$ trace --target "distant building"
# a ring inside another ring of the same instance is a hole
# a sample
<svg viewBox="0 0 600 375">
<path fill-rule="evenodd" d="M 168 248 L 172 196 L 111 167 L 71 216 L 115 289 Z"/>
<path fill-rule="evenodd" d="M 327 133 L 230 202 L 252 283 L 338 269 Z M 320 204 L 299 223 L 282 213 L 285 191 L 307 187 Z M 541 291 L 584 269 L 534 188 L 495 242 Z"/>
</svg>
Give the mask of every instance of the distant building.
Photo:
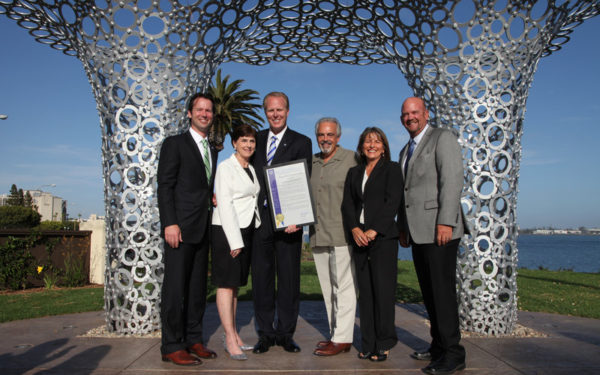
<svg viewBox="0 0 600 375">
<path fill-rule="evenodd" d="M 67 206 L 67 201 L 50 193 L 39 190 L 27 190 L 32 197 L 33 203 L 36 207 L 38 212 L 41 216 L 41 221 L 61 221 L 66 218 Z"/>
<path fill-rule="evenodd" d="M 536 229 L 534 230 L 533 230 L 532 234 L 545 235 L 549 235 L 568 234 L 573 234 L 578 235 L 582 234 L 582 231 L 578 229 Z"/>
</svg>

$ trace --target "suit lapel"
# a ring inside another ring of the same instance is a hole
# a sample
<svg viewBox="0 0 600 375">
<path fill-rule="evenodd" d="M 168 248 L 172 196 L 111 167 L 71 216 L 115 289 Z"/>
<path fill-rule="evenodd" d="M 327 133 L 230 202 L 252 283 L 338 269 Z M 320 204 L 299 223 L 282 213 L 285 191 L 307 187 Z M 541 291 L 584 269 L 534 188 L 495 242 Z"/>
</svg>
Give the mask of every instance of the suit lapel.
<svg viewBox="0 0 600 375">
<path fill-rule="evenodd" d="M 287 128 L 276 150 L 272 163 L 273 164 L 277 163 L 282 156 L 286 154 L 289 143 L 290 144 L 293 137 L 289 128 Z"/>
<path fill-rule="evenodd" d="M 256 150 L 254 156 L 255 161 L 253 164 L 257 166 L 262 166 L 266 165 L 266 145 L 268 134 L 268 129 L 259 132 L 257 136 L 257 141 Z"/>
<path fill-rule="evenodd" d="M 382 159 L 380 159 L 377 163 L 368 177 L 367 182 L 366 182 L 364 191 L 366 192 L 370 187 L 372 183 L 381 171 L 383 163 L 386 162 Z M 363 171 L 363 176 L 364 174 L 364 169 Z"/>
<path fill-rule="evenodd" d="M 200 152 L 199 148 L 189 130 L 185 135 L 184 139 L 190 149 L 196 160 L 196 164 L 201 171 L 200 175 L 202 180 L 203 179 L 207 186 L 209 186 L 206 176 L 204 164 L 204 161 Z M 213 163 L 213 171 L 211 178 L 211 180 L 213 175 L 214 177 L 215 165 L 217 163 Z M 216 161 L 215 157 L 212 161 Z"/>
<path fill-rule="evenodd" d="M 203 159 L 198 146 L 194 140 L 194 139 L 190 132 L 192 130 L 189 130 L 185 135 L 185 140 L 187 144 L 191 149 L 193 154 L 196 159 L 196 162 L 201 163 L 203 166 Z"/>
<path fill-rule="evenodd" d="M 431 138 L 431 134 L 433 129 L 430 125 L 418 144 L 415 151 L 414 151 L 410 161 L 407 169 L 405 172 L 405 179 L 407 184 L 410 180 L 415 163 L 418 163 L 419 158 L 424 149 L 426 148 L 428 143 Z M 408 150 L 408 147 L 406 145 L 403 151 L 405 154 Z"/>
<path fill-rule="evenodd" d="M 360 164 L 360 166 L 358 169 L 358 174 L 353 182 L 355 191 L 357 197 L 360 197 L 362 201 L 363 199 L 362 183 L 365 173 L 366 166 L 364 164 Z M 366 189 L 366 184 L 365 186 L 365 191 Z"/>
</svg>

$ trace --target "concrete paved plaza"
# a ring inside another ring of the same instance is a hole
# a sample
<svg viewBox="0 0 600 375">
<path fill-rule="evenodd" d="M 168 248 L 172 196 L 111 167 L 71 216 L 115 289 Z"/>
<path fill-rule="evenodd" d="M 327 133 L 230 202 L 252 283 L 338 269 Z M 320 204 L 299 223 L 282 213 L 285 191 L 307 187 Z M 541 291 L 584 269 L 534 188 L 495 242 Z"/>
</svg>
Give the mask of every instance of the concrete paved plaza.
<svg viewBox="0 0 600 375">
<path fill-rule="evenodd" d="M 90 330 L 104 324 L 104 312 L 93 312 L 41 318 L 0 324 L 0 374 L 136 374 L 299 374 L 421 374 L 420 368 L 428 363 L 410 359 L 409 354 L 416 349 L 425 349 L 429 340 L 423 305 L 401 304 L 396 305 L 396 324 L 399 341 L 387 361 L 378 363 L 358 359 L 356 355 L 360 347 L 358 317 L 356 322 L 354 346 L 350 352 L 331 357 L 317 357 L 312 354 L 314 344 L 325 337 L 328 330 L 323 302 L 302 301 L 295 340 L 303 350 L 296 354 L 287 353 L 280 347 L 273 347 L 269 352 L 258 355 L 250 353 L 247 361 L 232 361 L 222 349 L 222 330 L 214 303 L 208 305 L 205 320 L 205 336 L 209 348 L 215 350 L 219 357 L 213 360 L 204 360 L 201 366 L 182 367 L 161 361 L 159 338 L 106 337 L 79 337 Z M 543 337 L 517 337 L 495 338 L 465 337 L 462 342 L 467 350 L 467 369 L 458 374 L 475 374 L 600 374 L 600 320 L 541 313 L 519 312 L 519 324 L 546 335 Z M 242 338 L 249 344 L 255 344 L 256 340 L 251 302 L 239 302 L 238 320 Z"/>
</svg>

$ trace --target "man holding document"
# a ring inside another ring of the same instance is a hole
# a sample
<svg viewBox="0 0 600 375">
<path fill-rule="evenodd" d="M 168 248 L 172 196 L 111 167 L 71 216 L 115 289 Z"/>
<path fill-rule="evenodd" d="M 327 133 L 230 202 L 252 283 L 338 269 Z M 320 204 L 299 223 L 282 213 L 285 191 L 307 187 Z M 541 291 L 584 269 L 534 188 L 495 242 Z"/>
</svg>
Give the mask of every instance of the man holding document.
<svg viewBox="0 0 600 375">
<path fill-rule="evenodd" d="M 289 110 L 289 99 L 283 92 L 271 92 L 264 97 L 263 106 L 270 127 L 258 133 L 255 152 L 252 163 L 256 171 L 261 188 L 258 201 L 261 220 L 262 224 L 254 236 L 251 262 L 255 317 L 258 328 L 259 341 L 254 348 L 253 353 L 265 353 L 275 344 L 281 346 L 288 352 L 299 352 L 300 349 L 293 339 L 299 312 L 300 282 L 300 263 L 302 240 L 301 226 L 289 225 L 282 231 L 275 231 L 273 227 L 274 218 L 268 198 L 268 189 L 265 182 L 264 167 L 305 159 L 310 172 L 312 152 L 312 144 L 309 138 L 286 127 Z M 277 275 L 277 292 L 275 288 L 275 275 Z"/>
</svg>

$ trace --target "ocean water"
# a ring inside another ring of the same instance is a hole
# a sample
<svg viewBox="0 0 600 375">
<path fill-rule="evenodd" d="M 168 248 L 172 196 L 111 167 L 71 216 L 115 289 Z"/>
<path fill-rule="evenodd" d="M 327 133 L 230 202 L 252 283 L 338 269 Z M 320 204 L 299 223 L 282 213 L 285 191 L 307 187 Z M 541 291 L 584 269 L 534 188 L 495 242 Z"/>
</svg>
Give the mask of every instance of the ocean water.
<svg viewBox="0 0 600 375">
<path fill-rule="evenodd" d="M 518 268 L 538 269 L 540 266 L 550 270 L 571 270 L 577 272 L 586 272 L 595 273 L 600 272 L 600 235 L 537 235 L 526 234 L 518 236 L 517 242 L 518 254 Z M 411 249 L 400 248 L 398 258 L 404 260 L 412 260 Z"/>
</svg>

